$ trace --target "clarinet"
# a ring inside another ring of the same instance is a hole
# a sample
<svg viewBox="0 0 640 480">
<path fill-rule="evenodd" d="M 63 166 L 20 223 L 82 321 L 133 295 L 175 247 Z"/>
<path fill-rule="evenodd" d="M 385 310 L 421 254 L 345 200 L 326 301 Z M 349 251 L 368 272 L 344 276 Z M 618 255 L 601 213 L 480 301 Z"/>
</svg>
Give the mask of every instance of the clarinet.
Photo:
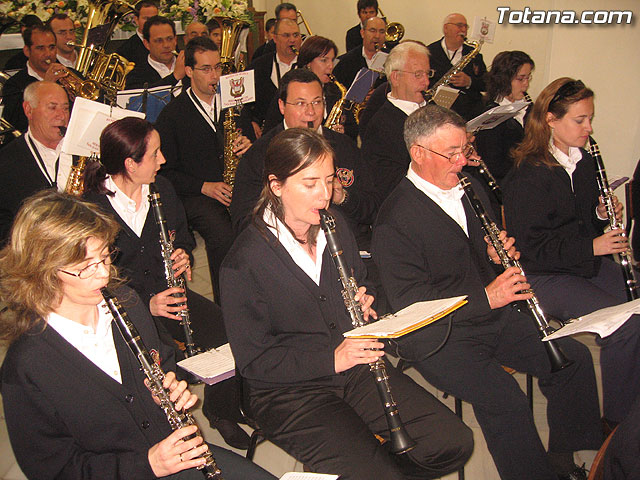
<svg viewBox="0 0 640 480">
<path fill-rule="evenodd" d="M 598 186 L 605 205 L 610 228 L 619 230 L 622 237 L 626 237 L 626 231 L 623 224 L 617 220 L 615 212 L 614 199 L 613 191 L 610 187 L 607 176 L 602 157 L 601 158 L 599 147 L 593 137 L 589 136 L 589 152 L 596 164 L 596 170 Z M 631 254 L 628 250 L 619 254 L 621 267 L 627 290 L 627 294 L 628 300 L 638 299 L 637 284 L 634 272 Z"/>
<path fill-rule="evenodd" d="M 185 280 L 183 274 L 175 278 L 173 267 L 174 263 L 171 257 L 174 251 L 173 241 L 169 235 L 167 230 L 166 223 L 162 209 L 162 204 L 158 190 L 155 184 L 151 183 L 149 186 L 149 194 L 148 196 L 160 234 L 160 242 L 164 266 L 165 277 L 167 282 L 168 288 L 177 287 L 183 289 L 186 296 Z M 199 353 L 194 343 L 190 321 L 189 311 L 184 302 L 176 305 L 185 307 L 178 314 L 181 318 L 180 323 L 183 329 L 185 337 L 185 356 L 190 357 Z M 171 296 L 179 297 L 183 294 L 175 293 Z"/>
<path fill-rule="evenodd" d="M 465 194 L 482 225 L 483 230 L 497 254 L 504 269 L 515 266 L 524 274 L 522 267 L 519 261 L 510 257 L 505 249 L 503 244 L 499 237 L 500 231 L 496 223 L 491 220 L 480 200 L 476 195 L 470 182 L 464 175 L 458 173 L 460 184 L 464 190 Z M 522 293 L 532 293 L 533 297 L 525 301 L 515 302 L 515 306 L 518 311 L 529 314 L 535 321 L 539 336 L 543 339 L 554 333 L 554 329 L 550 326 L 534 292 L 530 288 Z M 543 341 L 544 345 L 551 364 L 551 371 L 556 372 L 571 365 L 573 361 L 568 359 L 557 344 L 553 341 Z"/>
<path fill-rule="evenodd" d="M 145 346 L 137 330 L 128 317 L 127 313 L 110 290 L 104 287 L 101 292 L 120 332 L 130 349 L 139 362 L 142 370 L 149 382 L 149 388 L 154 396 L 160 401 L 160 406 L 167 418 L 173 431 L 190 425 L 197 425 L 191 413 L 187 410 L 177 411 L 174 404 L 170 399 L 170 392 L 162 386 L 165 375 L 161 368 L 152 358 Z M 207 480 L 223 480 L 222 474 L 216 463 L 211 452 L 208 448 L 199 458 L 205 457 L 206 463 L 199 468 Z M 199 429 L 194 434 L 184 437 L 185 441 L 200 435 Z"/>
<path fill-rule="evenodd" d="M 501 189 L 496 180 L 489 170 L 485 162 L 480 158 L 476 160 L 479 164 L 478 167 L 478 171 L 481 175 L 489 188 L 494 195 L 500 205 L 503 205 L 503 197 Z"/>
<path fill-rule="evenodd" d="M 342 248 L 336 233 L 336 227 L 335 218 L 323 208 L 320 212 L 321 225 L 327 240 L 327 244 L 335 265 L 338 271 L 343 288 L 342 294 L 346 308 L 351 318 L 354 328 L 366 324 L 360 305 L 355 299 L 358 287 L 354 277 L 347 274 L 348 269 L 342 255 Z M 374 378 L 383 406 L 390 433 L 391 447 L 391 452 L 395 454 L 403 454 L 414 448 L 416 444 L 406 431 L 398 412 L 397 405 L 393 398 L 388 380 L 385 363 L 380 359 L 369 364 L 370 370 Z"/>
</svg>

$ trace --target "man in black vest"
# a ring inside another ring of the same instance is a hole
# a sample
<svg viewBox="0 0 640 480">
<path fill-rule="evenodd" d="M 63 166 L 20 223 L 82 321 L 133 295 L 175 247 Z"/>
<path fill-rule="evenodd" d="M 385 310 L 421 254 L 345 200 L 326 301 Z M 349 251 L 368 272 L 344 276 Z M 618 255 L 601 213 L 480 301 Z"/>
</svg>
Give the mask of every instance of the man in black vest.
<svg viewBox="0 0 640 480">
<path fill-rule="evenodd" d="M 69 104 L 67 95 L 64 89 L 56 83 L 44 81 L 35 81 L 25 88 L 23 108 L 28 120 L 28 131 L 0 151 L 0 243 L 4 243 L 16 214 L 24 199 L 45 188 L 56 188 L 61 191 L 65 189 L 67 180 L 71 170 L 72 156 L 61 152 L 63 138 L 60 127 L 66 127 L 69 120 Z"/>
<path fill-rule="evenodd" d="M 231 222 L 227 208 L 231 201 L 231 187 L 223 181 L 223 153 L 224 143 L 219 96 L 215 94 L 222 68 L 218 48 L 208 37 L 198 37 L 189 42 L 185 50 L 186 75 L 191 79 L 191 87 L 185 90 L 162 110 L 156 123 L 156 127 L 161 137 L 161 148 L 166 160 L 162 172 L 172 183 L 184 206 L 189 226 L 204 238 L 215 301 L 220 302 L 218 277 L 220 265 L 233 241 Z M 252 145 L 246 137 L 240 135 L 232 145 L 237 155 L 241 155 Z"/>
</svg>

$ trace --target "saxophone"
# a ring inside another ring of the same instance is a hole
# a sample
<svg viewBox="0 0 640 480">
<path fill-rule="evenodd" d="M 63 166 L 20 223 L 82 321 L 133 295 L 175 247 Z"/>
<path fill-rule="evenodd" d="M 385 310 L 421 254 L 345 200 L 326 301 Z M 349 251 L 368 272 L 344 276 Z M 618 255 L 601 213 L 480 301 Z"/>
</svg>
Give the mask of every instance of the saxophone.
<svg viewBox="0 0 640 480">
<path fill-rule="evenodd" d="M 183 289 L 186 296 L 186 288 L 184 276 L 175 277 L 173 267 L 174 263 L 171 257 L 175 250 L 173 245 L 173 241 L 167 230 L 166 223 L 162 209 L 162 204 L 158 190 L 154 183 L 149 184 L 149 193 L 148 197 L 160 234 L 160 242 L 163 259 L 166 280 L 168 288 L 177 287 Z M 189 311 L 185 304 L 182 303 L 177 306 L 186 306 L 178 314 L 181 318 L 180 323 L 183 328 L 185 339 L 185 356 L 190 357 L 198 353 L 198 349 L 195 346 L 192 334 Z M 183 296 L 179 292 L 172 295 L 178 297 Z"/>
<path fill-rule="evenodd" d="M 328 128 L 333 130 L 335 126 L 339 125 L 341 120 L 347 90 L 344 85 L 337 81 L 334 75 L 328 74 L 329 78 L 336 86 L 340 91 L 341 98 L 333 105 L 331 112 L 328 115 L 325 121 L 324 126 Z"/>
<path fill-rule="evenodd" d="M 335 218 L 324 209 L 319 210 L 321 225 L 326 237 L 329 250 L 340 277 L 343 287 L 342 294 L 346 308 L 350 315 L 354 328 L 366 324 L 360 305 L 355 299 L 358 287 L 354 278 L 348 275 L 348 268 L 342 256 L 342 249 L 337 236 Z M 389 383 L 384 360 L 379 359 L 369 365 L 371 374 L 373 375 L 384 410 L 390 432 L 391 452 L 395 454 L 403 454 L 414 448 L 416 444 L 406 431 L 399 414 L 396 402 L 393 398 Z"/>
<path fill-rule="evenodd" d="M 464 44 L 473 47 L 473 50 L 466 55 L 455 65 L 448 71 L 429 89 L 421 93 L 427 103 L 431 103 L 439 87 L 449 84 L 452 76 L 460 72 L 472 61 L 475 56 L 477 56 L 481 49 L 483 44 L 483 40 L 477 41 L 465 39 Z"/>
<path fill-rule="evenodd" d="M 610 228 L 617 229 L 621 232 L 621 236 L 626 237 L 626 231 L 623 224 L 617 220 L 615 212 L 614 199 L 613 191 L 610 187 L 602 158 L 600 154 L 599 146 L 593 138 L 589 135 L 589 152 L 595 162 L 598 186 L 605 205 Z M 638 299 L 637 284 L 633 268 L 632 256 L 628 250 L 619 254 L 620 262 L 627 291 L 628 300 Z"/>
<path fill-rule="evenodd" d="M 93 153 L 90 157 L 84 156 L 80 156 L 76 162 L 71 167 L 70 175 L 69 175 L 64 192 L 67 194 L 75 196 L 81 196 L 84 192 L 84 174 L 87 164 L 95 161 L 99 161 L 97 154 Z"/>
<path fill-rule="evenodd" d="M 236 170 L 239 162 L 239 158 L 234 152 L 234 148 L 235 142 L 239 135 L 237 129 L 236 118 L 239 114 L 235 107 L 230 107 L 225 110 L 223 123 L 224 137 L 223 160 L 223 179 L 226 184 L 233 188 Z"/>
<path fill-rule="evenodd" d="M 516 266 L 524 276 L 524 271 L 519 261 L 510 257 L 499 237 L 500 231 L 496 223 L 492 221 L 482 203 L 476 195 L 470 182 L 463 174 L 459 173 L 460 185 L 464 190 L 466 196 L 477 217 L 481 223 L 482 228 L 496 252 L 504 269 Z M 515 308 L 522 313 L 528 313 L 533 319 L 536 324 L 539 336 L 542 340 L 555 332 L 549 324 L 537 298 L 534 294 L 532 298 L 522 302 L 515 302 Z M 551 365 L 551 372 L 556 372 L 574 363 L 568 359 L 557 344 L 552 340 L 543 342 Z M 527 293 L 533 293 L 531 289 Z"/>
<path fill-rule="evenodd" d="M 190 411 L 178 411 L 171 400 L 169 391 L 162 386 L 165 375 L 161 368 L 152 358 L 145 346 L 137 330 L 128 317 L 127 313 L 112 292 L 104 287 L 101 292 L 120 332 L 125 341 L 134 355 L 140 363 L 142 370 L 149 382 L 149 388 L 154 396 L 159 400 L 161 408 L 164 412 L 173 430 L 192 425 L 197 425 Z M 223 480 L 222 474 L 213 457 L 211 452 L 208 448 L 201 456 L 206 459 L 206 463 L 199 468 L 207 480 Z M 185 441 L 200 435 L 199 430 L 195 433 L 184 438 Z"/>
</svg>

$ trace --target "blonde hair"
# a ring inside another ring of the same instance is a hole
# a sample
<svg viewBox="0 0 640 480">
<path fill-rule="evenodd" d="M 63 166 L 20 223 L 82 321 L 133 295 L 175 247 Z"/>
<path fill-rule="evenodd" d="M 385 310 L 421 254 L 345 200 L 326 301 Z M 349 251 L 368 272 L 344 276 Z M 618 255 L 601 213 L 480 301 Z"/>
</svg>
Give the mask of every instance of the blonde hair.
<svg viewBox="0 0 640 480">
<path fill-rule="evenodd" d="M 27 199 L 15 218 L 8 243 L 0 252 L 0 299 L 5 302 L 8 308 L 0 317 L 0 340 L 10 344 L 50 313 L 61 300 L 62 288 L 57 273 L 62 268 L 82 262 L 86 257 L 86 247 L 88 238 L 97 238 L 109 246 L 113 243 L 120 228 L 115 219 L 103 212 L 95 205 L 77 198 L 51 190 L 44 190 Z M 117 279 L 116 272 L 112 264 L 111 279 Z"/>
</svg>

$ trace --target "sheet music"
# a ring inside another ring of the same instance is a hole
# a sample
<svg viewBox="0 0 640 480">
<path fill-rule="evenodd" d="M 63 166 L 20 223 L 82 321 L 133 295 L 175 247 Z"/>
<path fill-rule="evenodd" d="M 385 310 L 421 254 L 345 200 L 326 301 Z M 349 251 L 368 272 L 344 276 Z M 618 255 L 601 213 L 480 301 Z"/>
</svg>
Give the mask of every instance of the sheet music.
<svg viewBox="0 0 640 480">
<path fill-rule="evenodd" d="M 506 105 L 499 105 L 481 114 L 469 121 L 466 125 L 467 132 L 476 132 L 482 130 L 493 128 L 505 121 L 516 116 L 518 113 L 530 103 L 523 100 Z"/>
<path fill-rule="evenodd" d="M 207 384 L 214 384 L 231 377 L 235 375 L 235 363 L 229 343 L 216 348 L 190 357 L 178 362 L 179 366 L 195 375 Z"/>
<path fill-rule="evenodd" d="M 339 478 L 339 475 L 325 474 L 312 473 L 298 472 L 286 472 L 279 480 L 335 480 Z"/>
<path fill-rule="evenodd" d="M 640 298 L 632 301 L 618 305 L 601 309 L 573 320 L 569 323 L 544 339 L 546 341 L 583 332 L 589 332 L 597 334 L 604 338 L 610 335 L 623 325 L 633 314 L 640 313 Z"/>
<path fill-rule="evenodd" d="M 419 302 L 417 302 L 403 309 L 392 315 L 386 315 L 377 321 L 344 333 L 343 336 L 347 337 L 394 338 L 413 331 L 437 320 L 465 304 L 467 296 L 459 296 L 450 298 Z"/>
</svg>

